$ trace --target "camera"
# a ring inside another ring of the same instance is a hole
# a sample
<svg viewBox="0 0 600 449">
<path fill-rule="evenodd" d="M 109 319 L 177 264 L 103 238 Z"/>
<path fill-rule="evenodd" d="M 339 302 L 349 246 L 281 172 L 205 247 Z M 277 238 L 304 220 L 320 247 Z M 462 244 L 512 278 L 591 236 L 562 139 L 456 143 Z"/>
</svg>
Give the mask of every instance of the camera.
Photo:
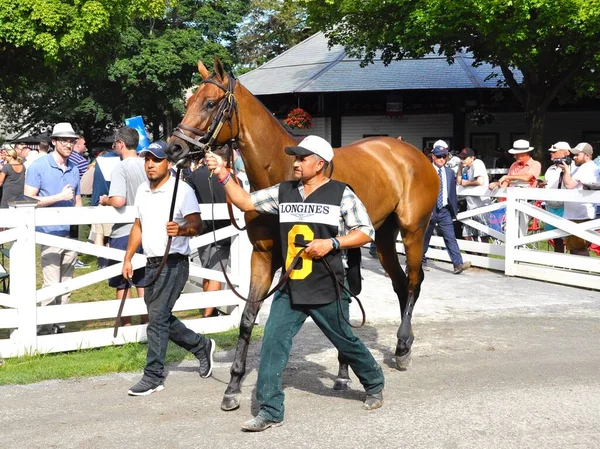
<svg viewBox="0 0 600 449">
<path fill-rule="evenodd" d="M 572 161 L 572 159 L 570 156 L 566 156 L 558 159 L 553 159 L 552 161 L 554 165 L 559 165 L 563 163 L 567 165 L 571 165 Z"/>
</svg>

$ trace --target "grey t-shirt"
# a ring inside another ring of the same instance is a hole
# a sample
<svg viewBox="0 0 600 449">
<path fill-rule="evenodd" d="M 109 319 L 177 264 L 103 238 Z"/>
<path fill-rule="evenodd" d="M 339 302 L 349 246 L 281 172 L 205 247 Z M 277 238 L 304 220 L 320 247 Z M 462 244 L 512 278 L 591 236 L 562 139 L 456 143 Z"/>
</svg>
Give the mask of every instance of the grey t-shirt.
<svg viewBox="0 0 600 449">
<path fill-rule="evenodd" d="M 109 197 L 118 196 L 125 197 L 127 206 L 134 206 L 136 192 L 139 186 L 143 183 L 147 181 L 147 177 L 144 167 L 144 160 L 137 157 L 133 157 L 122 160 L 118 163 L 112 172 L 110 189 L 109 193 Z M 129 235 L 133 224 L 120 223 L 113 226 L 110 238 L 117 238 Z"/>
</svg>

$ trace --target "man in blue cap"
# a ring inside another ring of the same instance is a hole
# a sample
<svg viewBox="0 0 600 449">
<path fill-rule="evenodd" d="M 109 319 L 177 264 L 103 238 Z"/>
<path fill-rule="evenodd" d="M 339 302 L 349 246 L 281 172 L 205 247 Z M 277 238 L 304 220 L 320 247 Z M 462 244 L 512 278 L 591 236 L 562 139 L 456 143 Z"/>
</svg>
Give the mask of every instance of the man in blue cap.
<svg viewBox="0 0 600 449">
<path fill-rule="evenodd" d="M 436 225 L 437 225 L 439 234 L 443 237 L 446 248 L 453 264 L 453 274 L 459 274 L 471 266 L 471 261 L 463 262 L 459 247 L 455 235 L 453 223 L 458 212 L 458 204 L 456 190 L 456 178 L 453 170 L 445 166 L 449 156 L 448 145 L 444 140 L 439 140 L 434 143 L 434 147 L 431 154 L 433 167 L 438 174 L 440 181 L 440 188 L 437 199 L 436 206 L 432 214 L 429 226 L 425 235 L 422 265 L 424 270 L 428 272 L 426 253 L 428 249 L 430 240 Z"/>
<path fill-rule="evenodd" d="M 147 259 L 145 271 L 149 283 L 145 289 L 144 300 L 148 310 L 149 322 L 147 330 L 148 348 L 146 365 L 142 379 L 128 391 L 128 395 L 137 396 L 148 395 L 163 389 L 165 380 L 164 363 L 169 339 L 193 353 L 200 362 L 200 375 L 204 378 L 209 377 L 212 371 L 215 342 L 189 329 L 176 317 L 172 314 L 172 310 L 184 287 L 189 273 L 189 238 L 199 234 L 202 229 L 199 206 L 193 191 L 186 183 L 180 183 L 175 201 L 173 219 L 169 222 L 169 212 L 175 184 L 175 178 L 171 176 L 165 153 L 166 143 L 159 141 L 153 143 L 139 154 L 145 160 L 145 170 L 148 180 L 139 186 L 135 199 L 136 219 L 131 230 L 123 265 L 122 274 L 125 279 L 131 280 L 133 276 L 132 259 L 141 244 Z M 167 261 L 159 276 L 155 278 L 167 246 L 168 236 L 172 239 Z"/>
</svg>

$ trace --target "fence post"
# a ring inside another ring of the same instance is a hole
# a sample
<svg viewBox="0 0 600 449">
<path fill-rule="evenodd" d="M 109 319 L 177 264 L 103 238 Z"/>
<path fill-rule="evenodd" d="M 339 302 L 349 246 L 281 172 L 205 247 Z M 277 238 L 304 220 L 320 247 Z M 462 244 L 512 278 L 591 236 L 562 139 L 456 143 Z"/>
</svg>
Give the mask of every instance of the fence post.
<svg viewBox="0 0 600 449">
<path fill-rule="evenodd" d="M 515 270 L 514 264 L 515 260 L 516 243 L 519 233 L 519 214 L 517 212 L 516 205 L 515 188 L 507 188 L 506 207 L 505 239 L 505 275 L 514 276 Z"/>
<path fill-rule="evenodd" d="M 35 222 L 35 202 L 10 203 L 9 206 L 16 209 L 19 226 L 19 233 L 17 239 L 10 250 L 10 274 L 11 278 L 10 291 L 11 298 L 18 304 L 18 329 L 10 336 L 16 340 L 18 355 L 33 354 L 37 349 L 37 310 L 36 265 Z"/>
</svg>

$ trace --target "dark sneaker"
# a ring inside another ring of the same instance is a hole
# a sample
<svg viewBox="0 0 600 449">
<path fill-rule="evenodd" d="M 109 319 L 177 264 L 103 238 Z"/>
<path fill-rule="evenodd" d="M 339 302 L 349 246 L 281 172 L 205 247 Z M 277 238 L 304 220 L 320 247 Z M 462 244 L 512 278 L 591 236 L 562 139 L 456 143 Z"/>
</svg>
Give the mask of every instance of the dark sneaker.
<svg viewBox="0 0 600 449">
<path fill-rule="evenodd" d="M 465 270 L 471 267 L 471 262 L 469 261 L 467 261 L 462 264 L 458 265 L 455 265 L 454 268 L 453 274 L 459 274 L 463 272 Z"/>
<path fill-rule="evenodd" d="M 273 421 L 263 417 L 261 415 L 257 415 L 245 423 L 241 425 L 242 430 L 250 432 L 260 432 L 265 430 L 271 427 L 275 427 L 280 426 L 284 423 L 281 422 Z"/>
<path fill-rule="evenodd" d="M 161 383 L 156 383 L 143 378 L 140 381 L 128 390 L 128 395 L 133 396 L 143 396 L 152 394 L 152 393 L 160 391 L 164 389 L 164 385 Z"/>
<path fill-rule="evenodd" d="M 207 342 L 203 350 L 199 352 L 196 356 L 200 363 L 200 375 L 202 378 L 206 378 L 210 376 L 212 372 L 214 363 L 213 357 L 216 345 L 214 339 L 207 339 Z"/>
<path fill-rule="evenodd" d="M 368 392 L 366 398 L 363 404 L 363 409 L 368 410 L 373 410 L 379 408 L 383 405 L 383 396 L 381 391 L 377 393 L 369 394 Z"/>
</svg>

